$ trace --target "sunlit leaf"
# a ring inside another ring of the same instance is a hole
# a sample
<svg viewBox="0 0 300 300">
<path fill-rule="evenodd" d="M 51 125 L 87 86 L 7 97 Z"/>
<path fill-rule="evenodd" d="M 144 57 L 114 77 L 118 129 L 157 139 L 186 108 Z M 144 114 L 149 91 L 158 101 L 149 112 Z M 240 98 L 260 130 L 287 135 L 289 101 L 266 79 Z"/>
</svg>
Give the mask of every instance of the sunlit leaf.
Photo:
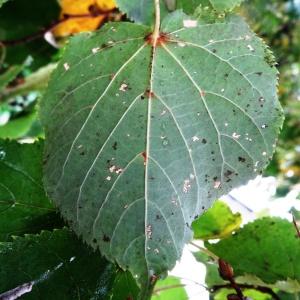
<svg viewBox="0 0 300 300">
<path fill-rule="evenodd" d="M 155 287 L 151 300 L 175 300 L 173 299 L 180 300 L 187 300 L 189 299 L 183 285 L 178 278 L 171 276 L 170 276 L 166 278 L 166 279 L 158 281 L 158 282 Z"/>
<path fill-rule="evenodd" d="M 242 220 L 240 213 L 233 214 L 227 204 L 221 201 L 216 201 L 212 207 L 196 220 L 192 223 L 192 227 L 194 232 L 194 238 L 206 240 L 223 238 L 229 235 L 240 227 Z"/>
</svg>

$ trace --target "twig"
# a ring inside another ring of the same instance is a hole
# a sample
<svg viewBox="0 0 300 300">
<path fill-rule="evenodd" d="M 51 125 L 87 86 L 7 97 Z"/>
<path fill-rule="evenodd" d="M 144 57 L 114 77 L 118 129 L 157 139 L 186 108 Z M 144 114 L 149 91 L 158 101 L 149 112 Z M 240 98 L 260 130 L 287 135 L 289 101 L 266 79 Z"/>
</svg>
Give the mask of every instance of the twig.
<svg viewBox="0 0 300 300">
<path fill-rule="evenodd" d="M 44 36 L 44 34 L 55 29 L 57 26 L 71 19 L 82 18 L 95 18 L 101 16 L 105 16 L 106 19 L 111 13 L 112 13 L 118 10 L 114 9 L 113 9 L 111 10 L 105 11 L 97 10 L 97 12 L 93 12 L 86 14 L 78 14 L 74 15 L 68 14 L 64 14 L 62 18 L 58 20 L 55 21 L 47 27 L 46 27 L 35 33 L 18 39 L 1 41 L 0 40 L 0 44 L 4 45 L 5 46 L 13 46 L 30 42 L 35 40 Z"/>
<path fill-rule="evenodd" d="M 4 44 L 0 41 L 0 47 L 1 51 L 0 58 L 0 69 L 2 65 L 5 60 L 6 54 L 6 48 Z"/>
<path fill-rule="evenodd" d="M 295 227 L 297 234 L 298 238 L 300 238 L 300 230 L 297 223 L 296 219 L 294 215 L 292 215 L 293 217 L 293 223 Z"/>
<path fill-rule="evenodd" d="M 215 262 L 218 262 L 219 258 L 218 256 L 217 256 L 213 253 L 207 249 L 198 245 L 193 242 L 190 242 L 190 244 L 198 249 L 202 252 L 206 254 L 212 258 Z"/>
<path fill-rule="evenodd" d="M 187 285 L 183 284 L 174 284 L 176 285 L 171 285 L 158 288 L 153 291 L 153 294 L 160 293 L 160 292 L 172 289 L 184 287 Z"/>
<path fill-rule="evenodd" d="M 270 288 L 266 287 L 257 286 L 245 284 L 239 284 L 239 287 L 242 289 L 253 289 L 263 293 L 268 294 L 272 296 L 274 300 L 280 300 L 279 296 Z M 211 292 L 214 293 L 221 289 L 226 288 L 232 288 L 231 284 L 225 284 L 223 285 L 218 285 L 211 288 Z"/>
</svg>

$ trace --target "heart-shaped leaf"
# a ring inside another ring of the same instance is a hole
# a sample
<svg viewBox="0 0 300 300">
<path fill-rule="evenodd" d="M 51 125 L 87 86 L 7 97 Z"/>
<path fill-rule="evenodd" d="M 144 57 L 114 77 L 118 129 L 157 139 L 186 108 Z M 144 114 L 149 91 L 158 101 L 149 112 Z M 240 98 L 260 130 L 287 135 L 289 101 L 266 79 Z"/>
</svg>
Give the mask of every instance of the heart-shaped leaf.
<svg viewBox="0 0 300 300">
<path fill-rule="evenodd" d="M 141 283 L 172 268 L 181 255 L 183 246 L 191 237 L 190 225 L 194 218 L 210 206 L 215 199 L 260 173 L 272 155 L 277 135 L 282 123 L 282 111 L 276 95 L 277 71 L 270 61 L 272 57 L 264 44 L 254 35 L 240 18 L 232 17 L 210 24 L 197 23 L 180 12 L 176 12 L 165 19 L 155 47 L 152 42 L 151 28 L 128 23 L 109 24 L 96 33 L 80 35 L 72 39 L 57 69 L 54 73 L 42 105 L 41 115 L 46 128 L 45 179 L 47 190 L 75 231 L 89 244 L 100 249 L 105 256 L 125 269 L 129 269 Z"/>
</svg>

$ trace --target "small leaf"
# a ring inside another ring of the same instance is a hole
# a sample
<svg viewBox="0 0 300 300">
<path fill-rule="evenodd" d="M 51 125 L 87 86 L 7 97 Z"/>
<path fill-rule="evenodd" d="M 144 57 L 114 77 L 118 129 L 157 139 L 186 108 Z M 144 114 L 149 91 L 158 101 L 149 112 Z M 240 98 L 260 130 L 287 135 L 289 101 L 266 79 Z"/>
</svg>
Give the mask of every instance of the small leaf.
<svg viewBox="0 0 300 300">
<path fill-rule="evenodd" d="M 0 75 L 0 96 L 1 94 L 1 90 L 8 85 L 11 81 L 15 79 L 18 74 L 22 71 L 23 67 L 23 65 L 14 65 L 16 66 L 11 66 L 5 73 Z"/>
<path fill-rule="evenodd" d="M 212 207 L 196 220 L 192 223 L 192 227 L 194 232 L 194 238 L 197 239 L 209 240 L 210 239 L 218 239 L 223 238 L 229 235 L 240 227 L 242 220 L 240 213 L 233 214 L 227 204 L 221 201 L 216 201 Z"/>
<path fill-rule="evenodd" d="M 115 275 L 115 267 L 103 259 L 99 254 L 94 252 L 82 243 L 68 229 L 60 229 L 53 232 L 43 232 L 39 235 L 27 235 L 21 238 L 15 238 L 13 242 L 5 243 L 0 243 L 0 275 L 1 279 L 0 284 L 0 294 L 10 290 L 25 283 L 32 283 L 32 290 L 29 294 L 24 295 L 22 299 L 43 299 L 47 300 L 58 299 L 105 299 L 110 291 Z"/>
<path fill-rule="evenodd" d="M 34 112 L 21 115 L 16 118 L 10 120 L 9 122 L 2 126 L 0 126 L 0 138 L 4 139 L 8 138 L 9 139 L 18 139 L 26 136 L 26 135 L 29 131 L 33 125 L 37 118 L 37 115 L 35 111 Z"/>
<path fill-rule="evenodd" d="M 300 240 L 297 236 L 294 226 L 287 221 L 277 218 L 262 218 L 246 225 L 237 233 L 229 237 L 222 240 L 216 244 L 211 244 L 207 243 L 207 248 L 214 253 L 231 264 L 234 269 L 235 275 L 240 276 L 247 274 L 256 276 L 265 282 L 272 284 L 278 281 L 296 280 L 300 282 L 300 268 L 299 264 L 300 254 Z"/>
<path fill-rule="evenodd" d="M 46 130 L 45 165 L 45 182 L 47 191 L 77 234 L 81 236 L 88 244 L 100 249 L 107 258 L 118 263 L 123 269 L 130 270 L 140 284 L 150 284 L 152 275 L 158 276 L 172 268 L 180 257 L 185 243 L 191 239 L 190 226 L 195 217 L 211 206 L 212 202 L 223 194 L 257 176 L 268 163 L 272 156 L 279 129 L 282 124 L 282 110 L 276 95 L 277 69 L 265 62 L 266 47 L 239 17 L 229 17 L 212 24 L 198 22 L 180 12 L 175 12 L 164 20 L 158 45 L 154 48 L 151 43 L 151 28 L 131 23 L 115 23 L 104 26 L 99 32 L 79 35 L 71 40 L 58 67 L 53 74 L 41 106 L 41 117 Z"/>
<path fill-rule="evenodd" d="M 173 299 L 180 300 L 188 300 L 189 298 L 186 291 L 185 292 L 184 286 L 177 277 L 169 276 L 167 278 L 163 280 L 159 280 L 156 285 L 151 300 L 175 300 Z"/>
<path fill-rule="evenodd" d="M 11 235 L 22 235 L 25 233 L 31 233 L 40 232 L 41 229 L 51 228 L 54 226 L 61 226 L 61 222 L 53 206 L 45 194 L 42 184 L 42 162 L 43 144 L 41 141 L 34 144 L 19 144 L 13 141 L 0 141 L 0 211 L 1 215 L 0 222 L 0 241 L 4 241 L 11 240 Z"/>
</svg>

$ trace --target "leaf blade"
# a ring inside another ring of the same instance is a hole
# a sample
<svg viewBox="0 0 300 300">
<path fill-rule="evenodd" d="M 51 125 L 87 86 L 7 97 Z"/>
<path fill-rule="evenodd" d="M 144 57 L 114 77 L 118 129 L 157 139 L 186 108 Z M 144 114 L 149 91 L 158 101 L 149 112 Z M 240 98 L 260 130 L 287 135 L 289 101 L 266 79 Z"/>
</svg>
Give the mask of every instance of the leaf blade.
<svg viewBox="0 0 300 300">
<path fill-rule="evenodd" d="M 157 48 L 153 49 L 149 40 L 149 28 L 133 24 L 106 25 L 97 33 L 79 36 L 73 39 L 51 81 L 42 106 L 42 117 L 47 136 L 45 174 L 47 190 L 61 208 L 64 217 L 71 221 L 76 232 L 84 237 L 89 244 L 100 248 L 105 256 L 132 272 L 141 284 L 149 284 L 152 275 L 160 275 L 172 267 L 180 256 L 184 245 L 191 237 L 190 225 L 195 216 L 211 205 L 212 201 L 236 186 L 246 182 L 265 166 L 273 152 L 273 145 L 282 122 L 282 113 L 276 95 L 276 70 L 264 61 L 266 48 L 241 19 L 231 17 L 212 24 L 199 23 L 177 11 L 164 21 L 161 28 L 165 35 Z M 235 44 L 234 48 L 227 46 L 233 39 Z M 273 125 L 262 129 L 263 122 Z M 258 62 L 261 66 L 253 71 Z M 262 107 L 259 101 L 264 97 Z M 51 122 L 54 115 L 57 122 Z"/>
<path fill-rule="evenodd" d="M 42 141 L 28 145 L 21 145 L 14 141 L 0 141 L 0 206 L 1 210 L 0 227 L 0 241 L 10 241 L 13 235 L 22 235 L 25 233 L 34 233 L 53 226 L 62 226 L 62 223 L 56 213 L 55 209 L 45 194 L 42 184 L 42 165 L 43 145 Z"/>
</svg>

